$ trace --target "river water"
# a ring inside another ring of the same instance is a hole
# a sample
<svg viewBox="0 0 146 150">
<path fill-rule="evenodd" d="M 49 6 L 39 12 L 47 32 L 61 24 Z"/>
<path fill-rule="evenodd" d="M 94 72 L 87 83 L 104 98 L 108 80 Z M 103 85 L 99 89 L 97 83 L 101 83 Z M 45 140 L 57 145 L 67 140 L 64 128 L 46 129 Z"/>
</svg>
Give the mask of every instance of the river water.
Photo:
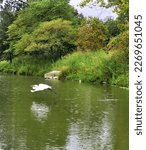
<svg viewBox="0 0 146 150">
<path fill-rule="evenodd" d="M 122 89 L 115 87 L 109 87 L 105 85 L 101 86 L 87 84 L 69 81 L 47 81 L 42 78 L 34 77 L 10 76 L 1 76 L 0 77 L 0 150 L 128 150 L 128 125 L 129 127 L 128 118 L 128 90 Z M 40 83 L 45 83 L 51 85 L 56 93 L 46 90 L 40 92 L 30 93 L 31 85 Z"/>
</svg>

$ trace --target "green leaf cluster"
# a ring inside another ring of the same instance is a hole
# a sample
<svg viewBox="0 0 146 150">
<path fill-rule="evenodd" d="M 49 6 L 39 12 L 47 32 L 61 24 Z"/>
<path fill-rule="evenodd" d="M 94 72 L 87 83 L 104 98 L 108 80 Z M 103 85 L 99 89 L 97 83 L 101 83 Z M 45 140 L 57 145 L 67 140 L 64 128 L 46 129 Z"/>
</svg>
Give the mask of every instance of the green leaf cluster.
<svg viewBox="0 0 146 150">
<path fill-rule="evenodd" d="M 15 44 L 15 53 L 17 54 L 24 53 L 28 53 L 33 55 L 37 55 L 41 56 L 45 58 L 49 58 L 53 60 L 55 60 L 59 58 L 64 55 L 73 51 L 75 47 L 76 34 L 75 30 L 72 25 L 71 21 L 69 21 L 61 19 L 58 19 L 47 22 L 42 22 L 36 29 L 32 34 L 24 34 L 22 38 Z"/>
<path fill-rule="evenodd" d="M 99 19 L 95 18 L 89 18 L 89 19 L 84 21 L 80 27 L 79 29 L 78 36 L 77 45 L 79 50 L 87 51 L 90 50 L 94 51 L 98 49 L 100 49 L 106 45 L 107 36 L 107 32 L 108 32 L 106 27 Z"/>
<path fill-rule="evenodd" d="M 17 18 L 8 28 L 7 35 L 8 35 L 8 39 L 10 42 L 9 50 L 5 52 L 9 52 L 11 51 L 14 55 L 18 55 L 26 53 L 37 55 L 46 56 L 52 59 L 56 59 L 62 55 L 63 55 L 73 50 L 75 46 L 74 41 L 75 37 L 74 35 L 73 26 L 75 26 L 79 23 L 79 19 L 76 12 L 72 6 L 70 6 L 68 1 L 66 0 L 58 0 L 60 1 L 52 0 L 47 0 L 43 1 L 37 0 L 39 1 L 31 1 L 27 4 L 30 4 L 20 12 Z"/>
<path fill-rule="evenodd" d="M 128 65 L 129 59 L 129 34 L 128 30 L 126 31 L 125 31 L 121 33 L 117 36 L 112 38 L 108 44 L 107 46 L 107 50 L 111 52 L 113 57 L 117 58 L 117 62 L 118 61 L 121 63 L 127 63 Z"/>
</svg>

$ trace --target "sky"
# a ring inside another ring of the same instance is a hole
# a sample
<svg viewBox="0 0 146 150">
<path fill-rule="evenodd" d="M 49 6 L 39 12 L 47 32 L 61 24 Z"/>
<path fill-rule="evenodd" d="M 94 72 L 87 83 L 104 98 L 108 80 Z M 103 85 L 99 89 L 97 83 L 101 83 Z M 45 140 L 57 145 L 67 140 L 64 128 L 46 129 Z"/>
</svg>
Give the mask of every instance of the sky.
<svg viewBox="0 0 146 150">
<path fill-rule="evenodd" d="M 79 13 L 81 13 L 86 17 L 92 16 L 93 17 L 97 17 L 102 20 L 106 19 L 107 17 L 116 18 L 117 15 L 116 14 L 112 12 L 112 8 L 107 9 L 99 7 L 96 7 L 90 8 L 87 6 L 83 8 L 82 9 L 79 5 L 82 0 L 70 0 L 70 4 L 76 8 L 77 9 Z"/>
<path fill-rule="evenodd" d="M 93 8 L 90 8 L 87 6 L 83 8 L 82 9 L 79 5 L 82 0 L 70 0 L 70 4 L 75 7 L 78 11 L 80 13 L 81 13 L 86 17 L 92 16 L 93 17 L 98 17 L 98 18 L 103 20 L 107 18 L 107 17 L 116 18 L 116 13 L 115 15 L 112 11 L 112 8 L 108 9 L 98 7 L 94 8 L 96 7 Z"/>
</svg>

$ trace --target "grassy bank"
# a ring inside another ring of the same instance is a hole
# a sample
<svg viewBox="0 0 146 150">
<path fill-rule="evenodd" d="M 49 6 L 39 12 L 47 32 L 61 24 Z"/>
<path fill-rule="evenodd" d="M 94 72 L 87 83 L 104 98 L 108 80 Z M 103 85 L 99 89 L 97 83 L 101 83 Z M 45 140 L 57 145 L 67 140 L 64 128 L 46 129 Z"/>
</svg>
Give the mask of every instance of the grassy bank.
<svg viewBox="0 0 146 150">
<path fill-rule="evenodd" d="M 92 52 L 77 52 L 67 56 L 53 64 L 52 67 L 55 70 L 60 70 L 63 72 L 61 77 L 64 78 L 71 80 L 81 80 L 87 82 L 97 83 L 101 83 L 106 82 L 113 85 L 124 86 L 128 87 L 128 68 L 127 63 L 121 63 L 122 58 L 123 60 L 122 55 L 113 55 L 116 53 L 106 53 L 105 51 L 101 50 L 100 51 Z"/>
<path fill-rule="evenodd" d="M 11 64 L 7 61 L 5 60 L 0 62 L 0 72 L 12 74 L 23 75 L 40 76 L 41 76 L 48 71 L 50 66 L 51 66 L 51 64 L 49 60 L 45 60 L 40 58 L 36 58 L 29 56 L 19 56 L 21 57 L 14 58 L 12 63 Z"/>
<path fill-rule="evenodd" d="M 0 71 L 6 73 L 10 73 L 22 75 L 29 75 L 42 76 L 47 72 L 51 70 L 61 70 L 62 74 L 60 78 L 71 80 L 82 80 L 83 82 L 87 82 L 98 83 L 107 82 L 110 84 L 121 86 L 128 86 L 128 68 L 127 63 L 120 62 L 123 58 L 121 54 L 120 55 L 116 55 L 116 53 L 108 53 L 102 50 L 98 50 L 100 51 L 92 52 L 82 52 L 78 51 L 68 55 L 59 60 L 54 63 L 50 63 L 50 62 L 51 61 L 38 58 L 33 58 L 30 56 L 24 56 L 18 57 L 14 59 L 12 64 L 6 61 L 1 61 L 0 64 Z"/>
</svg>

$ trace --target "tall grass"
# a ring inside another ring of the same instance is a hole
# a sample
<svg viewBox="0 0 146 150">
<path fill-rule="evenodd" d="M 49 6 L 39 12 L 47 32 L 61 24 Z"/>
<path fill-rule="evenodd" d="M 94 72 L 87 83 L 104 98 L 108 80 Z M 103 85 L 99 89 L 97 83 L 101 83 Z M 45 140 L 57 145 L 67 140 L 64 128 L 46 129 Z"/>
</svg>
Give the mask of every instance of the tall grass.
<svg viewBox="0 0 146 150">
<path fill-rule="evenodd" d="M 52 65 L 52 70 L 60 70 L 62 73 L 61 78 L 65 78 L 71 80 L 80 80 L 88 82 L 100 83 L 105 82 L 116 85 L 123 86 L 128 86 L 128 69 L 127 64 L 122 63 L 121 64 L 120 59 L 122 59 L 122 56 L 115 55 L 112 53 L 106 53 L 106 52 L 102 50 L 99 50 L 95 52 L 76 52 L 72 54 L 66 56 Z"/>
<path fill-rule="evenodd" d="M 54 69 L 61 70 L 62 72 L 62 77 L 64 77 L 67 79 L 76 80 L 80 80 L 90 82 L 100 82 L 104 81 L 108 79 L 105 72 L 106 72 L 105 68 L 106 68 L 105 64 L 108 60 L 109 59 L 108 56 L 105 51 L 99 50 L 101 51 L 91 52 L 76 52 L 65 57 L 53 64 L 52 67 Z"/>
<path fill-rule="evenodd" d="M 9 62 L 5 61 L 1 61 L 0 64 L 0 71 L 5 73 L 9 73 L 21 75 L 29 75 L 44 76 L 42 75 L 50 70 L 49 68 L 51 65 L 49 64 L 51 64 L 49 60 L 45 60 L 41 58 L 35 58 L 31 56 L 21 56 L 16 58 L 15 58 L 11 64 Z"/>
<path fill-rule="evenodd" d="M 52 70 L 60 70 L 62 73 L 60 77 L 65 79 L 72 80 L 81 80 L 87 82 L 98 83 L 107 82 L 107 83 L 116 85 L 121 86 L 128 86 L 128 67 L 127 62 L 123 62 L 123 57 L 120 53 L 116 54 L 115 52 L 110 52 L 108 53 L 102 50 L 97 50 L 99 51 L 89 52 L 84 52 L 78 51 L 71 54 L 69 54 L 63 57 L 57 61 L 53 63 L 50 62 L 50 60 L 28 56 L 24 56 L 18 57 L 14 59 L 12 64 L 6 61 L 1 61 L 0 64 L 0 70 L 1 72 L 10 73 L 21 75 L 29 75 L 42 76 L 46 73 Z"/>
</svg>

